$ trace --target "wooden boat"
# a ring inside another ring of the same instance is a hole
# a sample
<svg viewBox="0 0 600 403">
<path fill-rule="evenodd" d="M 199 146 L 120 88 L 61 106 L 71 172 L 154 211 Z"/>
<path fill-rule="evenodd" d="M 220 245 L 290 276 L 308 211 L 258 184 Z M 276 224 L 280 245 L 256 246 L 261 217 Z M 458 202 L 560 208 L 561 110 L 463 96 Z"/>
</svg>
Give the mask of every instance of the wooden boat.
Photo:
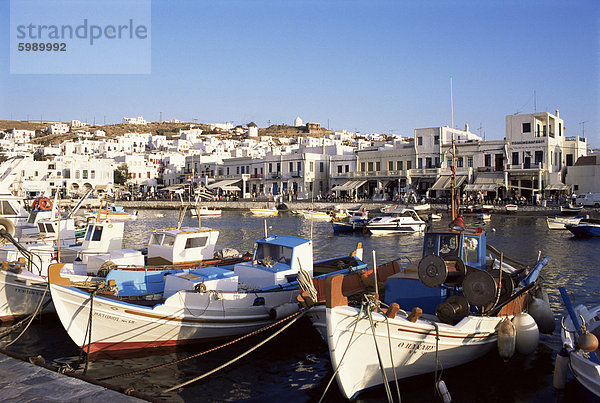
<svg viewBox="0 0 600 403">
<path fill-rule="evenodd" d="M 381 234 L 406 233 L 421 232 L 425 230 L 427 223 L 420 218 L 414 210 L 410 209 L 403 209 L 399 210 L 392 210 L 378 217 L 373 218 L 367 222 L 366 227 L 372 234 L 380 235 Z"/>
<path fill-rule="evenodd" d="M 308 210 L 297 210 L 296 213 L 306 219 L 317 220 L 331 221 L 333 217 L 333 212 L 326 211 Z"/>
<path fill-rule="evenodd" d="M 390 309 L 384 310 L 374 297 L 367 297 L 361 307 L 348 305 L 348 300 L 335 286 L 337 281 L 332 278 L 324 315 L 319 315 L 316 325 L 326 337 L 337 383 L 343 396 L 352 399 L 361 391 L 398 379 L 402 379 L 464 364 L 482 356 L 495 348 L 499 344 L 498 327 L 507 317 L 513 317 L 526 309 L 531 294 L 539 287 L 538 275 L 549 259 L 540 259 L 532 265 L 524 265 L 503 256 L 503 261 L 486 260 L 486 250 L 498 253 L 494 248 L 487 248 L 485 232 L 480 229 L 473 231 L 444 231 L 425 233 L 423 257 L 419 263 L 410 265 L 400 272 L 387 278 L 384 302 Z M 536 326 L 535 333 L 524 326 L 517 329 L 527 339 L 522 348 L 536 348 L 538 335 Z M 503 268 L 494 272 L 494 267 Z"/>
<path fill-rule="evenodd" d="M 576 224 L 565 224 L 567 230 L 571 231 L 575 237 L 581 238 L 596 237 L 600 237 L 600 219 L 589 219 L 582 219 Z"/>
<path fill-rule="evenodd" d="M 596 337 L 596 343 L 600 335 L 600 305 L 589 309 L 583 305 L 572 306 L 570 298 L 565 289 L 561 286 L 560 290 L 563 301 L 567 308 L 568 314 L 563 317 L 563 327 L 561 330 L 561 337 L 563 349 L 568 355 L 569 368 L 578 382 L 598 398 L 600 398 L 600 348 L 593 351 L 584 351 L 578 340 L 581 335 L 588 331 Z"/>
<path fill-rule="evenodd" d="M 362 253 L 357 251 L 351 255 L 312 264 L 312 240 L 289 236 L 271 236 L 257 241 L 252 262 L 243 262 L 230 266 L 180 270 L 161 270 L 155 271 L 119 269 L 111 270 L 105 279 L 108 286 L 91 294 L 89 289 L 75 284 L 61 274 L 62 264 L 51 265 L 49 277 L 50 288 L 58 316 L 69 335 L 77 345 L 92 353 L 99 351 L 133 349 L 175 345 L 235 336 L 256 330 L 298 311 L 300 306 L 295 298 L 299 295 L 297 276 L 302 271 L 312 277 L 321 263 L 327 271 L 330 267 L 337 273 L 347 273 L 365 270 L 366 266 L 360 259 Z"/>
<path fill-rule="evenodd" d="M 568 205 L 560 206 L 560 209 L 561 215 L 570 216 L 575 216 L 581 213 L 583 206 L 574 206 L 571 204 L 566 204 Z"/>
<path fill-rule="evenodd" d="M 365 226 L 368 221 L 368 213 L 366 209 L 362 209 L 360 210 L 347 210 L 348 216 L 349 217 L 341 219 L 334 219 L 331 221 L 333 230 L 335 232 L 361 231 L 365 229 Z"/>
<path fill-rule="evenodd" d="M 274 216 L 278 215 L 278 210 L 274 207 L 266 207 L 264 208 L 251 208 L 250 211 L 251 214 L 261 216 Z"/>
<path fill-rule="evenodd" d="M 215 208 L 211 209 L 210 209 L 206 206 L 201 206 L 203 207 L 193 208 L 190 209 L 190 213 L 192 217 L 210 217 L 221 216 L 222 212 L 221 210 Z"/>
<path fill-rule="evenodd" d="M 556 217 L 547 217 L 546 219 L 548 228 L 551 230 L 566 230 L 566 224 L 578 224 L 583 217 L 582 216 L 576 217 L 562 217 L 558 216 Z"/>
<path fill-rule="evenodd" d="M 505 212 L 508 213 L 516 213 L 518 210 L 518 206 L 515 204 L 509 204 L 505 205 Z"/>
<path fill-rule="evenodd" d="M 105 206 L 97 211 L 91 210 L 88 212 L 87 216 L 102 220 L 103 219 L 108 219 L 112 221 L 134 221 L 138 219 L 137 211 L 132 214 L 126 212 L 122 206 Z"/>
</svg>

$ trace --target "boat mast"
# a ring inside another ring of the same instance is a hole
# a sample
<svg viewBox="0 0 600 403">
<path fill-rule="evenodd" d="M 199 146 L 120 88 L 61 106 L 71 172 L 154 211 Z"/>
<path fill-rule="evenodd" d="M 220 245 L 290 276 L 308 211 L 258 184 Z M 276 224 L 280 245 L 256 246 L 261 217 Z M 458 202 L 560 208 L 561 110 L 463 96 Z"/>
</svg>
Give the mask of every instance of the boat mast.
<svg viewBox="0 0 600 403">
<path fill-rule="evenodd" d="M 458 206 L 458 200 L 456 196 L 456 157 L 455 136 L 454 129 L 453 106 L 453 101 L 452 76 L 450 77 L 451 91 L 451 122 L 452 144 L 452 159 L 451 170 L 452 174 L 451 179 L 451 213 L 452 221 L 456 218 L 457 214 Z"/>
</svg>

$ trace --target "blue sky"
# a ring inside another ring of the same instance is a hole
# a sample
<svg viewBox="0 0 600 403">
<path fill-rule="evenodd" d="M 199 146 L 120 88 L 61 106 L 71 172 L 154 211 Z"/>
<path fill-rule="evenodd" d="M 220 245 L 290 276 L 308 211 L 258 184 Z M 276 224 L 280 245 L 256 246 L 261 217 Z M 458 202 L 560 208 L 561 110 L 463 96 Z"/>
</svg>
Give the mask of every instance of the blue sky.
<svg viewBox="0 0 600 403">
<path fill-rule="evenodd" d="M 151 5 L 151 74 L 10 74 L 9 49 L 9 0 L 0 0 L 1 52 L 6 56 L 0 59 L 0 119 L 32 119 L 81 120 L 116 123 L 124 116 L 143 116 L 148 120 L 175 118 L 190 121 L 247 123 L 254 120 L 261 128 L 269 122 L 291 124 L 296 116 L 331 128 L 412 135 L 414 128 L 450 125 L 450 76 L 453 80 L 455 127 L 469 123 L 471 131 L 485 133 L 486 139 L 502 139 L 505 134 L 505 114 L 534 112 L 559 110 L 569 136 L 581 135 L 583 127 L 591 145 L 600 146 L 600 2 L 594 1 L 323 1 L 202 1 L 152 0 Z M 102 1 L 89 1 L 98 8 Z"/>
</svg>

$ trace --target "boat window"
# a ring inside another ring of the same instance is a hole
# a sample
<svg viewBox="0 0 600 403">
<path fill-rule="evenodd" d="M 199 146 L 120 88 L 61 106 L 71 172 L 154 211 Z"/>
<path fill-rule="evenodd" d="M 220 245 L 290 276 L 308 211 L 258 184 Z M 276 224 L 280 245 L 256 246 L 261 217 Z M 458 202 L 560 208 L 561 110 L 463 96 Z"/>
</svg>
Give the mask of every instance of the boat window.
<svg viewBox="0 0 600 403">
<path fill-rule="evenodd" d="M 477 263 L 478 261 L 479 255 L 478 251 L 479 247 L 479 241 L 477 237 L 465 236 L 463 240 L 463 253 L 462 259 L 466 264 L 471 263 Z"/>
<path fill-rule="evenodd" d="M 266 243 L 260 243 L 257 248 L 255 256 L 255 260 L 269 261 L 274 263 L 279 262 L 290 265 L 292 256 L 292 248 L 279 245 L 270 244 Z"/>
<path fill-rule="evenodd" d="M 31 212 L 28 218 L 27 223 L 31 224 L 35 223 L 35 219 L 37 215 L 37 212 Z"/>
<path fill-rule="evenodd" d="M 433 235 L 427 235 L 424 244 L 424 249 L 423 256 L 426 256 L 432 254 L 436 254 L 436 247 L 435 236 Z"/>
<path fill-rule="evenodd" d="M 101 226 L 95 226 L 91 241 L 100 241 L 101 239 L 103 227 Z"/>
<path fill-rule="evenodd" d="M 150 244 L 157 245 L 161 245 L 163 236 L 165 234 L 159 233 L 153 233 L 151 237 Z"/>
<path fill-rule="evenodd" d="M 53 225 L 51 223 L 47 223 L 46 226 L 46 232 L 49 233 L 55 233 L 55 231 Z"/>
<path fill-rule="evenodd" d="M 0 205 L 0 210 L 1 208 L 0 214 L 5 215 L 17 215 L 17 213 L 7 200 L 3 200 Z"/>
<path fill-rule="evenodd" d="M 40 233 L 46 232 L 45 231 L 44 227 L 42 223 L 38 223 L 38 229 Z"/>
<path fill-rule="evenodd" d="M 89 241 L 93 232 L 94 228 L 94 226 L 88 226 L 85 238 L 86 241 Z"/>
<path fill-rule="evenodd" d="M 194 248 L 204 247 L 207 243 L 207 241 L 208 237 L 196 237 L 194 238 L 188 238 L 186 242 L 185 249 Z"/>
<path fill-rule="evenodd" d="M 443 256 L 451 254 L 455 254 L 457 248 L 458 242 L 458 235 L 440 235 L 439 242 L 439 254 Z"/>
<path fill-rule="evenodd" d="M 165 234 L 162 244 L 163 246 L 167 246 L 172 247 L 174 244 L 175 240 L 175 236 L 173 236 Z"/>
</svg>

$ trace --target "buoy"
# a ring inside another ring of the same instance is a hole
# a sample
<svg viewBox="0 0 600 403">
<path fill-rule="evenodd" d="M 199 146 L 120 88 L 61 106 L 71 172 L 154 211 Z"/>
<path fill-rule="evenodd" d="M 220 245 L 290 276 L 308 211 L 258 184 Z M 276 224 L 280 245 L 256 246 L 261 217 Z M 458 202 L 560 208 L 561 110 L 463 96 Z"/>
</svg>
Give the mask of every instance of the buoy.
<svg viewBox="0 0 600 403">
<path fill-rule="evenodd" d="M 269 314 L 272 319 L 277 320 L 288 316 L 295 313 L 300 309 L 298 303 L 284 303 L 271 308 L 269 311 Z"/>
<path fill-rule="evenodd" d="M 441 398 L 444 403 L 450 403 L 452 400 L 451 396 L 444 381 L 442 380 L 441 380 L 437 382 L 437 389 L 439 394 Z"/>
<path fill-rule="evenodd" d="M 597 350 L 599 345 L 597 337 L 593 334 L 586 330 L 586 331 L 578 336 L 577 340 L 577 344 L 581 350 L 587 353 Z"/>
<path fill-rule="evenodd" d="M 539 340 L 539 331 L 535 321 L 532 316 L 526 313 L 519 313 L 512 319 L 516 329 L 516 349 L 519 353 L 527 355 L 533 353 L 537 347 Z"/>
<path fill-rule="evenodd" d="M 532 302 L 528 306 L 528 313 L 532 316 L 536 323 L 540 332 L 544 334 L 552 334 L 555 328 L 555 322 L 552 311 L 549 304 L 543 299 L 537 298 L 534 297 Z"/>
<path fill-rule="evenodd" d="M 536 291 L 535 296 L 535 297 L 540 298 L 546 302 L 549 306 L 549 299 L 548 294 L 544 288 L 540 285 Z"/>
<path fill-rule="evenodd" d="M 555 362 L 553 378 L 553 387 L 560 390 L 565 388 L 567 380 L 568 366 L 569 360 L 568 353 L 565 348 L 562 348 L 555 358 Z"/>
<path fill-rule="evenodd" d="M 498 337 L 497 341 L 498 347 L 498 351 L 501 358 L 506 362 L 514 355 L 516 343 L 516 329 L 514 324 L 506 317 L 500 324 L 498 330 Z"/>
</svg>

